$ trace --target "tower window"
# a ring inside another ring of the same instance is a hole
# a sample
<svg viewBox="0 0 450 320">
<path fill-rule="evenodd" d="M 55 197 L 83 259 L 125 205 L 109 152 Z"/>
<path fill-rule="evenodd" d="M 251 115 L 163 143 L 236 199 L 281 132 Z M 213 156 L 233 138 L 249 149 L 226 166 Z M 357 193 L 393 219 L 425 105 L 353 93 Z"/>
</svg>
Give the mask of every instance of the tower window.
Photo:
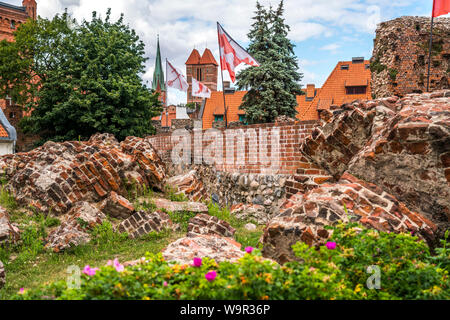
<svg viewBox="0 0 450 320">
<path fill-rule="evenodd" d="M 16 28 L 16 24 L 14 20 L 13 19 L 10 23 L 10 27 L 11 29 L 15 29 Z"/>
</svg>

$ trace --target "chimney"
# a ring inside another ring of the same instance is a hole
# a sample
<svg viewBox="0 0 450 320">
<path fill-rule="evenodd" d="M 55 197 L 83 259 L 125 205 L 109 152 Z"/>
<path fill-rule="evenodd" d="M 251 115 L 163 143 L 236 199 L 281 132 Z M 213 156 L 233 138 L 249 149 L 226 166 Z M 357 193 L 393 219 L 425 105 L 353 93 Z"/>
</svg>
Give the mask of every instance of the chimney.
<svg viewBox="0 0 450 320">
<path fill-rule="evenodd" d="M 315 97 L 315 84 L 307 84 L 306 96 L 307 98 L 311 98 Z"/>
<path fill-rule="evenodd" d="M 228 81 L 225 81 L 223 82 L 224 90 L 226 89 L 229 89 L 230 87 L 230 82 Z"/>
<path fill-rule="evenodd" d="M 352 59 L 352 63 L 355 64 L 360 63 L 364 63 L 364 57 L 353 57 Z"/>
</svg>

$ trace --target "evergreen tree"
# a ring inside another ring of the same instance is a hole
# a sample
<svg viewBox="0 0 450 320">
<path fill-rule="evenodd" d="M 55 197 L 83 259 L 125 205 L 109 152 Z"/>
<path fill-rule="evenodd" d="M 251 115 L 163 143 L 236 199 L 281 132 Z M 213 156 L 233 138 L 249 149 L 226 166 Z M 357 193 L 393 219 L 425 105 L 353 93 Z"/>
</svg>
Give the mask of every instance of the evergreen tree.
<svg viewBox="0 0 450 320">
<path fill-rule="evenodd" d="M 303 74 L 299 72 L 298 60 L 294 51 L 295 46 L 287 37 L 291 27 L 285 23 L 284 14 L 284 0 L 281 1 L 276 11 L 271 10 L 272 24 L 271 32 L 275 43 L 280 49 L 283 56 L 282 60 L 292 80 L 285 84 L 288 91 L 297 95 L 302 94 L 300 82 L 303 78 Z"/>
<path fill-rule="evenodd" d="M 22 120 L 21 127 L 27 132 L 39 134 L 42 139 L 41 143 L 50 140 L 57 141 L 85 139 L 98 132 L 111 133 L 121 140 L 128 136 L 142 136 L 152 133 L 151 118 L 161 111 L 158 95 L 147 88 L 140 76 L 145 70 L 144 44 L 133 30 L 123 23 L 123 16 L 116 22 L 110 21 L 110 9 L 103 21 L 94 11 L 91 22 L 83 21 L 79 26 L 65 14 L 57 16 L 50 20 L 40 18 L 36 21 L 30 21 L 22 25 L 16 33 L 16 42 L 12 44 L 0 43 L 0 60 L 8 52 L 15 51 L 13 62 L 15 73 L 8 75 L 6 70 L 0 69 L 0 89 L 8 90 L 16 96 L 16 101 L 26 103 L 26 107 L 33 112 Z M 29 80 L 31 74 L 33 81 Z"/>
<path fill-rule="evenodd" d="M 260 63 L 260 67 L 250 67 L 239 73 L 237 77 L 237 85 L 239 89 L 247 89 L 248 93 L 244 97 L 240 108 L 246 111 L 246 115 L 248 123 L 262 123 L 273 122 L 280 114 L 295 118 L 296 112 L 296 94 L 301 91 L 298 82 L 302 76 L 293 72 L 296 63 L 292 45 L 287 38 L 288 26 L 284 24 L 282 2 L 275 14 L 271 7 L 268 11 L 257 2 L 253 25 L 248 35 L 250 42 L 248 52 Z M 280 13 L 280 18 L 275 16 Z"/>
</svg>

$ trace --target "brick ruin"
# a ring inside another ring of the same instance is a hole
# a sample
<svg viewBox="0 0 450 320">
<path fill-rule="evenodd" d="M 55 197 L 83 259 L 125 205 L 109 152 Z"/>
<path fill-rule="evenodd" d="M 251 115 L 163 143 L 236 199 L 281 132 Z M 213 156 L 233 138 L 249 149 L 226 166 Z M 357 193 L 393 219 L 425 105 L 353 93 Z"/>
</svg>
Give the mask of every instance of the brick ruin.
<svg viewBox="0 0 450 320">
<path fill-rule="evenodd" d="M 373 96 L 377 98 L 395 96 L 403 96 L 410 93 L 419 93 L 426 92 L 429 49 L 430 29 L 431 19 L 426 17 L 412 17 L 406 16 L 389 21 L 381 23 L 376 30 L 376 35 L 371 63 Z M 450 88 L 450 18 L 435 18 L 433 34 L 433 40 L 430 79 L 430 91 Z"/>
</svg>

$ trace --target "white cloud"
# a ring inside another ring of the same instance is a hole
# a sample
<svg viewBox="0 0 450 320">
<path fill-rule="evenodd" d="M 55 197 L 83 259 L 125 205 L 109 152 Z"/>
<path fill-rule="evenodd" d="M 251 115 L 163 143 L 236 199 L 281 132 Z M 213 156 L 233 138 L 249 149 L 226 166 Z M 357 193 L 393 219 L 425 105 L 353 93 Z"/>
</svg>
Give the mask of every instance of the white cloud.
<svg viewBox="0 0 450 320">
<path fill-rule="evenodd" d="M 332 53 L 337 53 L 338 49 L 342 46 L 341 45 L 336 43 L 331 43 L 333 44 L 329 44 L 324 46 L 319 49 L 321 50 L 328 51 Z"/>
<path fill-rule="evenodd" d="M 153 74 L 157 34 L 159 34 L 162 54 L 163 58 L 167 57 L 176 67 L 185 70 L 184 64 L 194 46 L 202 52 L 207 45 L 218 60 L 216 21 L 220 22 L 228 32 L 237 41 L 245 46 L 248 40 L 247 35 L 251 25 L 255 9 L 255 0 L 148 0 L 38 0 L 38 14 L 44 17 L 51 18 L 54 14 L 63 12 L 65 7 L 77 20 L 90 19 L 92 11 L 96 11 L 104 16 L 107 8 L 111 8 L 113 18 L 118 18 L 121 12 L 125 13 L 125 21 L 136 30 L 146 45 L 146 54 L 150 58 L 147 64 L 147 72 L 142 76 L 146 80 L 151 80 Z M 290 39 L 298 43 L 310 39 L 333 36 L 341 28 L 349 28 L 350 32 L 374 32 L 374 23 L 379 22 L 378 13 L 380 17 L 386 16 L 391 8 L 412 4 L 409 0 L 285 0 L 285 14 L 287 23 L 291 26 Z M 185 101 L 185 94 L 169 94 L 169 98 L 181 102 Z M 265 6 L 278 4 L 278 0 L 260 0 L 261 4 Z M 331 44 L 327 49 L 331 52 L 338 49 L 337 44 Z M 5 0 L 20 6 L 21 0 Z M 376 11 L 377 6 L 384 9 L 380 12 Z"/>
</svg>

